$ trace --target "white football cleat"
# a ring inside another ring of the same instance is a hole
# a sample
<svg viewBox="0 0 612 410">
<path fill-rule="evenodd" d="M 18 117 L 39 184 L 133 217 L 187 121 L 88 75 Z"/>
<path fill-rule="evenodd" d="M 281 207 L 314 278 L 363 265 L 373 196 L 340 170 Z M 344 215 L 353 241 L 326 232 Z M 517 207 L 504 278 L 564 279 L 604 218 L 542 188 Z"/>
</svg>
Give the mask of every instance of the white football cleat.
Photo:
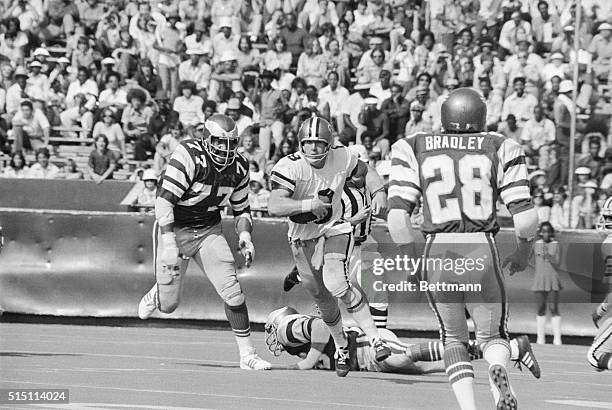
<svg viewBox="0 0 612 410">
<path fill-rule="evenodd" d="M 249 354 L 241 357 L 240 362 L 240 368 L 247 370 L 271 370 L 271 364 L 264 360 L 259 357 L 254 349 L 252 349 Z"/>
<path fill-rule="evenodd" d="M 153 314 L 157 308 L 158 300 L 157 285 L 154 285 L 152 289 L 144 295 L 139 304 L 138 309 L 138 314 L 139 318 L 144 320 L 149 318 Z"/>
<path fill-rule="evenodd" d="M 506 369 L 502 366 L 498 364 L 490 365 L 489 371 L 489 375 L 491 387 L 496 405 L 496 410 L 517 410 L 518 406 L 516 397 L 513 390 L 510 385 L 508 378 Z"/>
</svg>

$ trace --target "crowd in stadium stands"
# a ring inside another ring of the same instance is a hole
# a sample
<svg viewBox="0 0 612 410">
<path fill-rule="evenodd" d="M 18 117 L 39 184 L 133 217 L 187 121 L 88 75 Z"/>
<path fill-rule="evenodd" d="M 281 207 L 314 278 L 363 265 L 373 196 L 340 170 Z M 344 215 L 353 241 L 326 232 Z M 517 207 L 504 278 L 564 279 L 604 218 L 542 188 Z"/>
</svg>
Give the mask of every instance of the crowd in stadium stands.
<svg viewBox="0 0 612 410">
<path fill-rule="evenodd" d="M 199 137 L 206 117 L 221 112 L 233 117 L 242 138 L 240 150 L 251 162 L 252 207 L 264 216 L 269 193 L 268 174 L 277 160 L 297 150 L 296 127 L 313 114 L 329 119 L 337 130 L 338 142 L 349 146 L 384 175 L 388 175 L 390 146 L 396 139 L 417 131 L 440 131 L 440 104 L 451 89 L 467 86 L 479 88 L 487 102 L 488 127 L 520 142 L 526 150 L 535 201 L 541 221 L 550 221 L 555 228 L 592 228 L 599 208 L 612 190 L 612 150 L 610 131 L 612 72 L 612 0 L 583 0 L 579 39 L 574 38 L 577 12 L 574 0 L 171 0 L 137 2 L 126 0 L 0 0 L 0 148 L 7 156 L 3 177 L 90 179 L 100 183 L 122 170 L 134 171 L 133 179 L 141 178 L 145 166 L 160 175 L 181 138 Z M 49 145 L 51 137 L 88 141 L 92 151 L 80 170 L 75 162 L 55 155 L 58 147 Z M 577 92 L 576 183 L 572 199 L 567 197 L 571 114 L 574 88 Z M 574 64 L 579 64 L 579 84 L 572 83 Z"/>
</svg>

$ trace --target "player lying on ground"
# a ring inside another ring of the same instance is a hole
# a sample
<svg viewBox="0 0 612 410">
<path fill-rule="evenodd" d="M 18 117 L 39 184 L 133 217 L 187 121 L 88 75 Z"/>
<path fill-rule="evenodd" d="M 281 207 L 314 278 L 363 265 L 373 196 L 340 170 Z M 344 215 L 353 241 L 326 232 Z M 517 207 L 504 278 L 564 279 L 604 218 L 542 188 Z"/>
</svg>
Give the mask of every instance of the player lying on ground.
<svg viewBox="0 0 612 410">
<path fill-rule="evenodd" d="M 474 372 L 466 347 L 469 335 L 465 312 L 467 308 L 475 324 L 478 344 L 483 346 L 483 356 L 489 364 L 489 379 L 497 410 L 516 410 L 518 403 L 505 370 L 511 354 L 507 329 L 508 309 L 503 273 L 494 237 L 499 229 L 496 216 L 496 204 L 500 198 L 512 214 L 518 249 L 503 265 L 510 264 L 510 274 L 525 269 L 537 226 L 537 214 L 531 201 L 524 150 L 517 142 L 498 133 L 484 132 L 486 124 L 486 103 L 480 93 L 471 88 L 460 88 L 451 92 L 441 106 L 441 121 L 444 132 L 435 134 L 419 133 L 398 140 L 392 147 L 392 164 L 389 187 L 389 205 L 388 228 L 393 241 L 404 246 L 403 254 L 416 258 L 415 241 L 410 216 L 420 199 L 423 205 L 423 223 L 420 231 L 427 236 L 423 260 L 439 260 L 452 253 L 456 263 L 470 258 L 480 260 L 482 268 L 459 271 L 435 265 L 422 268 L 420 280 L 435 284 L 460 284 L 467 290 L 437 289 L 426 293 L 440 326 L 441 339 L 444 344 L 444 360 L 451 387 L 462 410 L 477 409 L 473 387 Z"/>
<path fill-rule="evenodd" d="M 333 369 L 332 355 L 335 350 L 334 341 L 322 319 L 316 316 L 300 314 L 292 307 L 284 307 L 269 313 L 265 327 L 265 339 L 267 347 L 273 355 L 278 356 L 284 351 L 303 360 L 291 365 L 273 365 L 273 369 L 284 369 L 307 370 L 315 368 L 320 369 Z M 375 353 L 361 329 L 354 327 L 345 329 L 348 337 L 351 354 L 351 370 L 414 374 L 422 374 L 445 371 L 443 360 L 444 344 L 438 340 L 417 344 L 408 344 L 401 342 L 393 332 L 387 329 L 379 329 L 381 336 L 386 340 L 392 351 L 391 356 L 381 362 L 375 361 Z M 527 367 L 536 378 L 540 378 L 540 369 L 527 336 L 523 335 L 511 340 L 510 345 L 512 352 L 511 358 L 520 369 L 521 364 Z M 472 359 L 481 359 L 483 355 L 480 346 L 474 341 L 470 341 L 468 350 Z"/>
<path fill-rule="evenodd" d="M 612 291 L 610 291 L 602 303 L 593 311 L 592 318 L 595 325 L 600 329 L 594 340 L 592 345 L 588 352 L 588 360 L 591 365 L 599 370 L 612 370 Z M 612 233 L 610 233 L 606 238 L 602 244 L 602 255 L 604 255 L 605 271 L 604 283 L 612 285 Z M 601 209 L 597 227 L 601 231 L 612 232 L 612 202 L 612 198 L 608 198 Z"/>
<path fill-rule="evenodd" d="M 225 313 L 234 333 L 240 355 L 240 365 L 241 369 L 258 370 L 270 369 L 270 363 L 259 358 L 250 339 L 250 324 L 245 298 L 237 278 L 233 255 L 222 232 L 220 209 L 230 204 L 234 215 L 236 231 L 239 237 L 239 247 L 248 264 L 254 255 L 254 247 L 251 241 L 252 222 L 248 198 L 249 186 L 248 160 L 236 152 L 239 139 L 234 121 L 225 115 L 215 114 L 204 123 L 202 139 L 185 139 L 175 150 L 162 177 L 155 204 L 156 221 L 154 225 L 154 266 L 156 283 L 140 302 L 138 310 L 140 318 L 147 319 L 157 309 L 165 313 L 171 313 L 179 306 L 183 281 L 190 259 L 194 260 L 202 272 L 208 276 L 224 303 Z"/>
<path fill-rule="evenodd" d="M 323 320 L 328 327 L 335 342 L 336 373 L 343 378 L 350 370 L 347 342 L 342 326 L 342 319 L 338 303 L 338 298 L 346 306 L 347 310 L 367 335 L 375 350 L 377 360 L 384 360 L 391 354 L 391 350 L 381 338 L 369 310 L 366 297 L 349 282 L 348 260 L 352 252 L 354 238 L 351 224 L 342 220 L 341 196 L 346 180 L 365 177 L 369 190 L 373 193 L 372 206 L 374 214 L 385 214 L 387 203 L 382 180 L 375 171 L 359 160 L 345 147 L 333 147 L 334 139 L 331 126 L 325 119 L 314 117 L 302 122 L 298 133 L 299 151 L 283 158 L 275 165 L 271 173 L 272 189 L 269 201 L 268 211 L 271 216 L 289 216 L 288 236 L 294 260 L 305 287 L 321 310 Z"/>
</svg>

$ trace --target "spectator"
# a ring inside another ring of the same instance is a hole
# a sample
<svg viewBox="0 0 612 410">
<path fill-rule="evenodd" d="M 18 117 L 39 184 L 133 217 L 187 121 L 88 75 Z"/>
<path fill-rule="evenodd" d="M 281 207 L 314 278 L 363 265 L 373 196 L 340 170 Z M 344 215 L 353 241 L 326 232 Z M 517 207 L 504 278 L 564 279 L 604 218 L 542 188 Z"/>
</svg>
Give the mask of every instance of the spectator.
<svg viewBox="0 0 612 410">
<path fill-rule="evenodd" d="M 270 195 L 270 191 L 264 188 L 265 184 L 265 180 L 261 176 L 255 177 L 252 176 L 250 183 L 249 201 L 252 212 L 254 210 L 254 216 L 265 216 L 267 212 L 268 203 Z"/>
<path fill-rule="evenodd" d="M 297 17 L 292 13 L 287 13 L 285 16 L 285 27 L 281 30 L 280 35 L 283 39 L 286 45 L 287 49 L 292 55 L 292 66 L 297 66 L 299 57 L 307 46 L 309 39 L 308 33 L 302 28 L 297 26 Z"/>
<path fill-rule="evenodd" d="M 517 41 L 518 39 L 531 37 L 532 34 L 531 29 L 531 24 L 523 19 L 519 11 L 514 11 L 511 16 L 511 20 L 508 20 L 502 27 L 499 39 L 499 43 L 501 47 L 501 51 L 506 55 L 512 55 L 517 45 Z"/>
<path fill-rule="evenodd" d="M 278 36 L 269 44 L 269 48 L 264 54 L 262 62 L 262 69 L 271 71 L 276 68 L 279 68 L 283 71 L 289 71 L 292 63 L 292 54 L 287 50 L 286 41 L 282 36 Z"/>
<path fill-rule="evenodd" d="M 567 195 L 562 188 L 557 188 L 554 192 L 550 213 L 550 217 L 549 222 L 551 223 L 555 230 L 563 229 L 567 229 L 569 226 L 569 212 L 570 204 L 567 199 Z"/>
<path fill-rule="evenodd" d="M 167 23 L 157 25 L 155 32 L 156 41 L 154 47 L 159 53 L 157 69 L 161 79 L 163 88 L 171 97 L 171 99 L 175 97 L 177 93 L 178 73 L 178 66 L 180 63 L 179 52 L 182 46 L 181 34 L 177 26 L 180 19 L 177 11 L 170 10 L 166 13 Z"/>
<path fill-rule="evenodd" d="M 109 107 L 114 114 L 121 112 L 127 104 L 127 94 L 125 89 L 119 87 L 120 79 L 120 75 L 115 72 L 110 72 L 106 78 L 106 89 L 100 93 L 98 107 L 103 109 Z"/>
<path fill-rule="evenodd" d="M 186 53 L 190 58 L 180 63 L 178 70 L 178 77 L 180 81 L 192 81 L 198 89 L 203 88 L 208 89 L 212 70 L 211 66 L 207 63 L 209 51 L 201 47 L 193 48 L 187 49 Z"/>
<path fill-rule="evenodd" d="M 78 69 L 77 78 L 72 82 L 71 82 L 66 95 L 66 106 L 69 108 L 82 104 L 82 100 L 77 102 L 76 97 L 78 94 L 86 98 L 84 104 L 88 111 L 94 108 L 99 91 L 97 84 L 91 77 L 90 70 L 84 66 L 80 66 Z"/>
<path fill-rule="evenodd" d="M 161 137 L 160 141 L 156 145 L 153 163 L 153 168 L 157 176 L 160 176 L 165 169 L 170 160 L 172 154 L 181 141 L 187 137 L 183 131 L 184 129 L 183 125 L 178 120 L 169 126 L 169 132 Z"/>
<path fill-rule="evenodd" d="M 102 111 L 102 120 L 96 123 L 93 129 L 92 136 L 94 139 L 101 135 L 105 135 L 108 140 L 108 149 L 117 153 L 118 157 L 127 158 L 126 146 L 125 141 L 125 136 L 121 127 L 115 120 L 116 116 L 112 109 L 107 108 Z"/>
<path fill-rule="evenodd" d="M 211 76 L 209 94 L 209 98 L 215 101 L 222 101 L 227 99 L 228 94 L 237 89 L 241 89 L 240 77 L 240 73 L 238 69 L 236 52 L 233 50 L 227 50 L 222 53 L 218 59 L 219 60 Z"/>
<path fill-rule="evenodd" d="M 19 66 L 15 69 L 14 76 L 15 83 L 6 90 L 6 112 L 8 116 L 9 122 L 19 109 L 22 99 L 26 99 L 29 98 L 26 91 L 28 75 L 24 67 Z"/>
<path fill-rule="evenodd" d="M 540 52 L 550 52 L 552 48 L 553 39 L 561 32 L 561 27 L 559 18 L 556 13 L 550 14 L 549 11 L 549 6 L 548 2 L 544 0 L 540 0 L 537 4 L 538 13 L 534 13 L 532 17 L 533 29 L 533 33 L 536 44 L 536 49 Z"/>
<path fill-rule="evenodd" d="M 161 79 L 158 75 L 153 72 L 154 68 L 152 62 L 146 58 L 141 60 L 140 65 L 140 70 L 136 76 L 136 80 L 139 86 L 146 90 L 149 94 L 153 96 L 157 94 L 157 92 L 163 89 Z"/>
<path fill-rule="evenodd" d="M 253 124 L 253 120 L 246 116 L 241 113 L 241 105 L 240 101 L 236 98 L 231 98 L 228 102 L 225 114 L 232 118 L 236 125 L 238 131 L 238 135 L 241 136 L 245 131 L 249 127 Z"/>
<path fill-rule="evenodd" d="M 601 147 L 601 140 L 596 137 L 589 139 L 588 152 L 579 157 L 576 163 L 576 167 L 584 167 L 588 168 L 590 172 L 589 174 L 595 179 L 601 179 L 601 172 L 604 165 L 604 158 L 600 157 L 599 154 Z"/>
<path fill-rule="evenodd" d="M 368 162 L 372 167 L 376 167 L 377 162 L 382 159 L 381 152 L 380 148 L 374 144 L 374 139 L 371 135 L 367 134 L 362 137 L 362 142 L 364 150 L 364 154 Z"/>
<path fill-rule="evenodd" d="M 29 169 L 27 173 L 27 178 L 44 179 L 54 179 L 59 177 L 60 171 L 57 166 L 50 162 L 50 154 L 48 148 L 39 148 L 36 152 L 36 162 Z"/>
<path fill-rule="evenodd" d="M 364 100 L 369 94 L 369 90 L 371 86 L 370 81 L 368 76 L 362 76 L 358 78 L 357 83 L 353 88 L 355 92 L 349 96 L 343 108 L 343 125 L 339 137 L 341 143 L 348 146 L 352 142 L 360 141 L 361 135 L 364 129 L 359 120 L 364 104 Z"/>
<path fill-rule="evenodd" d="M 521 138 L 523 131 L 523 126 L 519 125 L 514 114 L 510 114 L 506 117 L 506 121 L 501 123 L 499 127 L 498 132 L 507 137 L 512 139 L 520 144 L 521 142 Z"/>
<path fill-rule="evenodd" d="M 257 94 L 257 105 L 259 106 L 260 118 L 259 145 L 264 151 L 265 158 L 269 158 L 272 140 L 277 147 L 282 140 L 283 127 L 283 123 L 279 120 L 278 115 L 280 109 L 286 103 L 282 99 L 280 91 L 272 89 L 271 85 L 274 75 L 272 72 L 265 70 L 261 77 L 261 88 Z"/>
<path fill-rule="evenodd" d="M 23 155 L 22 151 L 15 151 L 11 156 L 10 162 L 7 167 L 2 170 L 3 171 L 1 175 L 4 178 L 27 178 L 29 172 L 24 155 Z"/>
<path fill-rule="evenodd" d="M 260 65 L 261 58 L 259 50 L 253 48 L 249 35 L 242 35 L 240 38 L 237 49 L 237 58 L 238 66 L 242 70 L 256 68 Z"/>
<path fill-rule="evenodd" d="M 425 110 L 425 108 L 419 101 L 415 100 L 410 105 L 410 119 L 406 125 L 404 135 L 410 136 L 418 132 L 432 132 L 432 123 L 427 119 L 423 118 L 423 113 Z"/>
<path fill-rule="evenodd" d="M 557 77 L 560 79 L 565 78 L 567 74 L 569 74 L 570 69 L 569 65 L 564 63 L 565 56 L 558 52 L 552 54 L 550 58 L 551 62 L 545 65 L 542 70 L 542 78 L 548 88 L 552 87 L 550 83 L 553 77 Z"/>
<path fill-rule="evenodd" d="M 64 179 L 69 180 L 79 180 L 83 179 L 83 173 L 79 170 L 77 169 L 77 165 L 75 161 L 73 159 L 69 158 L 65 166 L 62 170 L 62 174 Z"/>
<path fill-rule="evenodd" d="M 501 120 L 501 114 L 503 103 L 503 101 L 499 93 L 492 91 L 491 86 L 491 80 L 487 77 L 479 78 L 480 89 L 485 99 L 487 108 L 487 115 L 486 119 L 487 123 L 487 130 L 492 131 L 496 131 L 498 127 L 498 124 Z"/>
<path fill-rule="evenodd" d="M 392 84 L 390 88 L 391 92 L 391 96 L 383 101 L 381 107 L 381 111 L 385 113 L 389 119 L 390 134 L 393 141 L 403 137 L 410 112 L 410 103 L 401 95 L 402 91 L 402 87 L 398 84 Z"/>
<path fill-rule="evenodd" d="M 41 148 L 49 145 L 50 131 L 50 125 L 47 118 L 41 110 L 34 108 L 32 102 L 28 100 L 23 100 L 20 105 L 20 111 L 16 113 L 12 120 L 12 134 L 15 140 L 14 147 L 15 152 L 24 149 L 37 151 Z"/>
<path fill-rule="evenodd" d="M 608 78 L 611 69 L 610 62 L 612 55 L 612 23 L 604 22 L 597 27 L 597 34 L 593 38 L 589 46 L 588 50 L 593 56 L 593 68 L 594 74 L 598 77 Z"/>
<path fill-rule="evenodd" d="M 363 63 L 364 59 L 362 56 L 362 61 L 357 68 L 356 75 L 359 76 L 367 76 L 370 78 L 379 78 L 381 71 L 384 70 L 390 71 L 391 69 L 390 62 L 385 57 L 385 52 L 380 48 L 375 48 L 371 53 L 371 58 L 365 60 L 367 61 Z"/>
<path fill-rule="evenodd" d="M 378 77 L 379 81 L 372 84 L 370 90 L 370 94 L 376 97 L 378 100 L 377 108 L 380 109 L 384 100 L 391 97 L 391 88 L 390 90 L 391 82 L 391 71 L 383 69 L 380 72 Z"/>
<path fill-rule="evenodd" d="M 88 170 L 89 178 L 93 180 L 98 184 L 102 183 L 107 179 L 113 179 L 113 174 L 116 167 L 116 154 L 108 149 L 108 138 L 104 135 L 100 135 L 94 139 L 95 149 L 90 154 L 88 164 Z"/>
<path fill-rule="evenodd" d="M 155 203 L 157 188 L 157 176 L 153 169 L 145 169 L 142 176 L 142 181 L 144 182 L 144 186 L 141 192 L 139 192 L 135 200 L 133 201 L 132 206 L 137 207 L 142 211 L 150 210 L 155 207 Z"/>
<path fill-rule="evenodd" d="M 149 124 L 153 115 L 153 112 L 150 107 L 145 106 L 146 96 L 144 91 L 138 88 L 133 88 L 127 94 L 128 105 L 123 111 L 121 120 L 122 128 L 128 142 L 134 142 L 134 159 L 138 161 L 143 161 L 147 159 L 148 155 L 148 151 L 152 151 L 153 148 L 148 131 Z"/>
<path fill-rule="evenodd" d="M 339 131 L 343 130 L 339 127 L 343 127 L 342 115 L 344 105 L 349 97 L 349 93 L 348 90 L 339 84 L 339 74 L 335 71 L 329 71 L 327 75 L 327 85 L 319 90 L 318 95 L 321 102 L 329 104 L 329 109 L 331 122 L 335 129 Z"/>
<path fill-rule="evenodd" d="M 575 229 L 592 229 L 594 226 L 595 220 L 597 213 L 597 204 L 596 200 L 597 184 L 592 181 L 588 181 L 579 185 L 582 190 L 572 199 L 571 206 L 571 215 L 570 228 Z"/>
<path fill-rule="evenodd" d="M 514 92 L 505 99 L 502 110 L 502 118 L 506 118 L 511 114 L 514 116 L 519 126 L 523 126 L 527 121 L 533 117 L 533 111 L 535 106 L 538 105 L 538 100 L 534 95 L 525 93 L 525 77 L 516 77 L 513 82 Z"/>
<path fill-rule="evenodd" d="M 268 162 L 265 169 L 265 173 L 269 175 L 271 170 L 276 163 L 282 158 L 288 155 L 295 153 L 297 149 L 296 143 L 286 137 L 282 141 L 272 157 Z"/>
<path fill-rule="evenodd" d="M 555 127 L 552 121 L 544 117 L 542 107 L 538 105 L 534 107 L 534 117 L 526 122 L 520 138 L 525 149 L 525 152 L 531 163 L 537 164 L 540 170 L 548 171 L 552 165 L 551 146 L 555 141 Z"/>
<path fill-rule="evenodd" d="M 232 17 L 223 17 L 219 19 L 219 33 L 215 34 L 212 38 L 213 53 L 216 59 L 224 53 L 230 51 L 235 54 L 237 53 L 240 36 L 232 33 Z"/>
<path fill-rule="evenodd" d="M 298 60 L 296 75 L 306 80 L 307 85 L 314 85 L 317 89 L 321 88 L 325 75 L 326 64 L 324 62 L 324 58 L 320 44 L 318 39 L 310 39 L 308 42 L 304 52 L 300 56 Z"/>
<path fill-rule="evenodd" d="M 265 170 L 266 164 L 265 152 L 259 147 L 255 145 L 254 139 L 251 134 L 246 133 L 242 138 L 242 145 L 238 148 L 238 152 L 244 156 L 249 162 L 253 161 L 258 165 L 258 169 L 262 171 Z"/>
<path fill-rule="evenodd" d="M 385 114 L 376 108 L 378 101 L 376 97 L 370 96 L 364 99 L 364 105 L 359 116 L 359 123 L 365 128 L 362 135 L 357 135 L 357 142 L 359 144 L 363 135 L 371 135 L 374 139 L 374 144 L 380 149 L 383 160 L 389 152 L 390 146 L 389 119 Z"/>
<path fill-rule="evenodd" d="M 327 73 L 336 72 L 338 76 L 338 81 L 341 86 L 347 86 L 349 79 L 350 57 L 347 51 L 345 51 L 340 48 L 340 44 L 337 38 L 333 38 L 327 43 L 324 55 L 324 60 L 327 64 Z"/>
<path fill-rule="evenodd" d="M 27 81 L 28 94 L 31 99 L 41 105 L 41 109 L 49 98 L 50 84 L 47 75 L 41 73 L 42 65 L 39 61 L 35 60 L 30 63 L 31 73 Z"/>
<path fill-rule="evenodd" d="M 551 207 L 545 204 L 544 193 L 540 189 L 536 189 L 534 193 L 533 200 L 534 207 L 537 213 L 538 217 L 538 223 L 541 224 L 544 222 L 548 222 L 550 218 Z"/>
<path fill-rule="evenodd" d="M 77 137 L 77 133 L 83 139 L 87 138 L 92 130 L 94 118 L 92 113 L 89 108 L 87 98 L 84 94 L 79 93 L 74 96 L 73 101 L 73 105 L 60 113 L 60 118 L 62 126 L 70 130 L 62 133 L 68 137 L 73 138 Z"/>
</svg>

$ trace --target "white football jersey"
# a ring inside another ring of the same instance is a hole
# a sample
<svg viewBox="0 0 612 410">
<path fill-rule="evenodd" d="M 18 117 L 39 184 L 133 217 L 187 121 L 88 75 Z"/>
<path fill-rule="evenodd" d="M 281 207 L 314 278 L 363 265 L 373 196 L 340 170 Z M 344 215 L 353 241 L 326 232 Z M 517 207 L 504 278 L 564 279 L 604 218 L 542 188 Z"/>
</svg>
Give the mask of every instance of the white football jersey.
<svg viewBox="0 0 612 410">
<path fill-rule="evenodd" d="M 354 172 L 357 168 L 358 159 L 345 146 L 330 148 L 325 165 L 320 169 L 312 167 L 302 156 L 299 152 L 282 158 L 274 167 L 271 173 L 271 180 L 291 192 L 291 198 L 297 200 L 311 199 L 318 195 L 328 196 L 331 200 L 332 207 L 327 216 L 318 221 L 305 223 L 297 223 L 290 220 L 288 234 L 290 240 L 300 239 L 305 240 L 313 239 L 325 235 L 330 236 L 338 234 L 351 232 L 352 227 L 347 223 L 341 223 L 343 214 L 341 200 L 345 182 Z"/>
</svg>

